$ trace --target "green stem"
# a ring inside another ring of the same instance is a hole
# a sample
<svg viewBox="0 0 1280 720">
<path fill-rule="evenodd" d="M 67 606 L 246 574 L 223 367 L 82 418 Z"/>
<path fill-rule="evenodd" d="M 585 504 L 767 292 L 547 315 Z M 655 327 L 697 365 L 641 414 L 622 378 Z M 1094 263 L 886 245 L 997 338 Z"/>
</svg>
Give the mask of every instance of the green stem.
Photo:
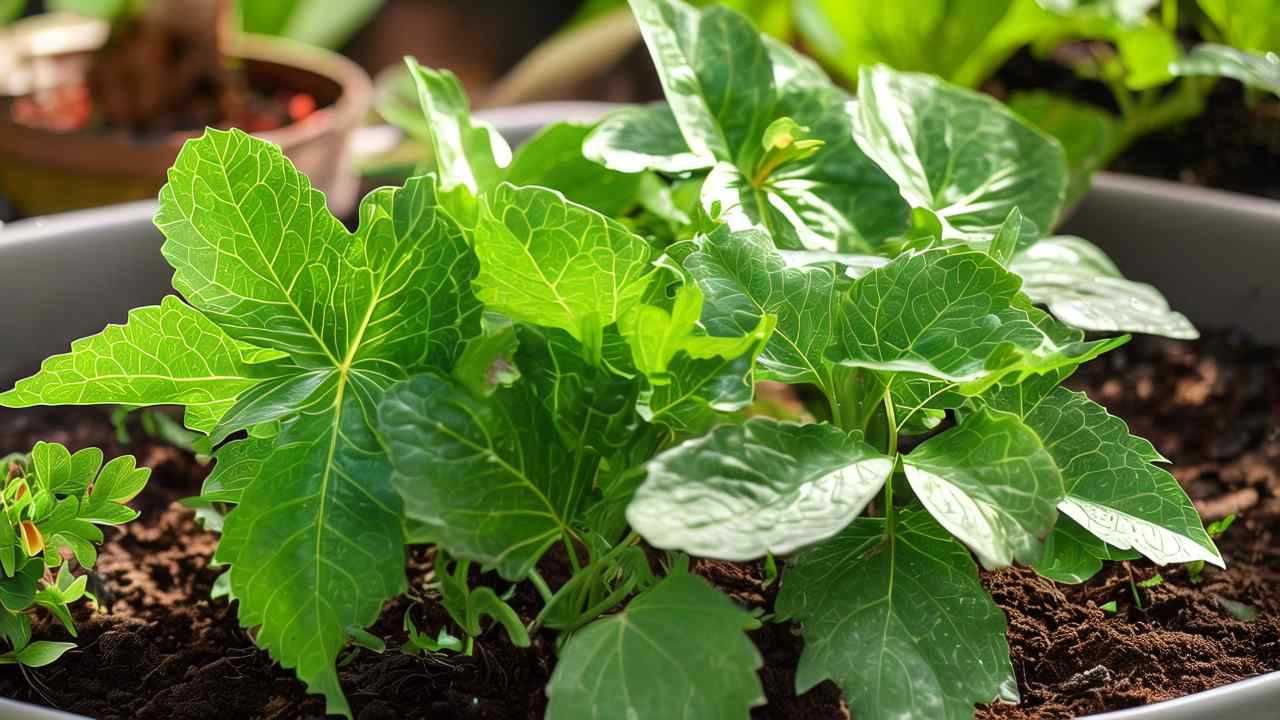
<svg viewBox="0 0 1280 720">
<path fill-rule="evenodd" d="M 529 572 L 529 578 L 532 584 L 533 584 L 545 603 L 550 603 L 554 595 L 545 580 L 535 568 Z"/>
<path fill-rule="evenodd" d="M 572 632 L 591 622 L 604 612 L 617 605 L 633 591 L 633 583 L 624 583 L 599 602 L 583 611 L 578 618 L 562 630 L 562 632 Z"/>
<path fill-rule="evenodd" d="M 889 537 L 893 537 L 896 527 L 896 515 L 893 496 L 894 474 L 896 470 L 898 458 L 898 431 L 894 404 L 891 392 L 891 382 L 886 384 L 884 395 L 884 406 L 887 420 L 888 438 L 886 445 L 886 450 L 893 462 L 893 466 L 884 486 L 884 513 L 886 520 L 886 531 Z"/>
</svg>

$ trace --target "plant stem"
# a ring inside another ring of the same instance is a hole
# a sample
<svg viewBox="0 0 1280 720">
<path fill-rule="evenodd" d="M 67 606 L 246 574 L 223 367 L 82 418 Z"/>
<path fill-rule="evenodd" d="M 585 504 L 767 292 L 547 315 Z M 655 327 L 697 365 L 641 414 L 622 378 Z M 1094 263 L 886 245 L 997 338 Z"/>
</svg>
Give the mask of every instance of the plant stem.
<svg viewBox="0 0 1280 720">
<path fill-rule="evenodd" d="M 554 596 L 545 580 L 535 568 L 529 571 L 529 578 L 532 584 L 533 584 L 545 603 L 549 603 Z"/>
<path fill-rule="evenodd" d="M 886 384 L 884 395 L 884 406 L 887 420 L 888 438 L 886 445 L 886 452 L 891 457 L 893 465 L 884 487 L 884 515 L 886 519 L 886 531 L 889 537 L 893 537 L 895 529 L 896 517 L 893 495 L 893 482 L 899 455 L 898 450 L 898 430 L 894 404 L 891 392 L 891 382 Z"/>
</svg>

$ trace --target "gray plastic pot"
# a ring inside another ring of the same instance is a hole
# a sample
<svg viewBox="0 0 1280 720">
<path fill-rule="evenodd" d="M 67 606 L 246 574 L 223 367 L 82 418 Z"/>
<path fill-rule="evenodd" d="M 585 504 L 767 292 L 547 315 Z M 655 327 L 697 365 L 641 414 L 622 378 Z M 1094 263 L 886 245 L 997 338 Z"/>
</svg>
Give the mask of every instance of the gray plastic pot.
<svg viewBox="0 0 1280 720">
<path fill-rule="evenodd" d="M 1103 174 L 1063 229 L 1103 246 L 1129 277 L 1150 282 L 1165 292 L 1174 306 L 1201 327 L 1238 327 L 1267 342 L 1280 343 L 1280 326 L 1273 319 L 1280 300 L 1280 204 L 1159 181 Z M 122 322 L 131 308 L 158 302 L 170 289 L 171 271 L 159 253 L 162 238 L 151 223 L 155 202 L 142 202 L 25 220 L 0 229 L 0 269 L 5 281 L 0 301 L 0 387 L 36 369 L 44 357 L 66 351 L 71 340 L 99 331 L 107 322 Z M 1280 703 L 1280 673 L 1274 673 L 1155 705 L 1094 716 L 1093 720 L 1195 720 L 1220 716 L 1234 720 L 1274 720 Z M 480 113 L 516 144 L 550 122 L 568 119 L 591 121 L 611 107 L 603 104 L 552 103 Z M 0 699 L 0 720 L 67 720 L 73 716 Z"/>
</svg>

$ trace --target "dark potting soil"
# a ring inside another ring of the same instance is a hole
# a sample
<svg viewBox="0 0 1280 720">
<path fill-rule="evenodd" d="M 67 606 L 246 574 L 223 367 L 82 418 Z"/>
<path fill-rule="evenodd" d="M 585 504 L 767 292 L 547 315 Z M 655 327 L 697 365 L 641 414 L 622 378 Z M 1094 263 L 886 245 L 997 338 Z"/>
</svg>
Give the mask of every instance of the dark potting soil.
<svg viewBox="0 0 1280 720">
<path fill-rule="evenodd" d="M 1257 93 L 1257 103 L 1247 102 L 1244 86 L 1237 81 L 1223 79 L 1214 86 L 1200 115 L 1176 126 L 1150 134 L 1138 140 L 1112 161 L 1107 170 L 1187 183 L 1195 185 L 1280 199 L 1280 100 L 1268 93 Z M 1035 58 L 1029 50 L 1023 50 L 1012 58 L 983 89 L 1003 99 L 1015 91 L 1047 90 L 1116 113 L 1114 99 L 1101 83 L 1080 79 L 1066 66 Z"/>
<path fill-rule="evenodd" d="M 1072 381 L 1152 440 L 1209 520 L 1235 512 L 1240 518 L 1219 541 L 1228 569 L 1207 568 L 1197 584 L 1184 567 L 1162 567 L 1163 584 L 1135 590 L 1130 581 L 1151 578 L 1158 570 L 1146 561 L 1114 564 L 1080 587 L 1054 584 L 1022 568 L 984 574 L 984 581 L 1008 616 L 1013 662 L 1024 702 L 1020 706 L 996 705 L 978 711 L 983 720 L 1065 718 L 1173 698 L 1280 668 L 1280 355 L 1220 333 L 1195 343 L 1142 339 L 1094 363 Z M 97 444 L 110 454 L 133 453 L 154 470 L 150 487 L 134 502 L 144 515 L 124 530 L 109 531 L 97 570 L 103 613 L 79 606 L 79 646 L 50 667 L 24 673 L 11 666 L 0 667 L 0 696 L 48 705 L 98 718 L 202 719 L 319 717 L 324 704 L 256 647 L 225 601 L 208 599 L 218 571 L 209 564 L 217 537 L 200 529 L 177 499 L 195 494 L 207 470 L 187 454 L 133 431 L 133 444 L 119 445 L 106 413 L 95 409 L 39 409 L 0 413 L 0 454 L 29 448 L 36 440 L 58 441 L 74 448 Z M 417 549 L 407 565 L 413 592 L 388 604 L 372 632 L 387 639 L 387 653 L 348 649 L 341 661 L 341 676 L 357 718 L 540 718 L 545 708 L 543 689 L 554 663 L 554 639 L 544 632 L 527 651 L 511 647 L 501 630 L 489 630 L 477 642 L 474 656 L 436 655 L 418 659 L 400 653 L 403 615 L 410 611 L 417 627 L 433 634 L 449 620 L 421 589 L 430 569 L 430 554 Z M 757 718 L 823 720 L 849 717 L 830 681 L 796 698 L 792 675 L 803 644 L 791 626 L 768 624 L 752 634 L 766 662 L 761 675 L 770 704 L 754 712 Z M 759 565 L 697 562 L 695 568 L 743 604 L 769 608 L 777 586 L 765 588 Z M 526 618 L 535 611 L 536 598 L 522 588 L 511 601 Z M 61 628 L 41 619 L 36 626 L 38 638 L 68 640 Z M 1114 600 L 1116 612 L 1101 609 Z"/>
</svg>

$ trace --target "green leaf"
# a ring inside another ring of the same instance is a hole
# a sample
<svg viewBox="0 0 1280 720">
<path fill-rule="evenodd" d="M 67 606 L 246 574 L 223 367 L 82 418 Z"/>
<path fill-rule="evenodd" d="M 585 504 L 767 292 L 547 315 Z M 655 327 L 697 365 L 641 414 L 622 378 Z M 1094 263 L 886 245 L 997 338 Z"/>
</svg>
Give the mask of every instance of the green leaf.
<svg viewBox="0 0 1280 720">
<path fill-rule="evenodd" d="M 1056 386 L 1057 377 L 1047 376 L 1016 386 L 999 388 L 984 399 L 992 406 L 1022 416 L 1026 425 L 1038 433 L 1061 472 L 1067 493 L 1057 508 L 1100 539 L 1117 548 L 1135 550 L 1158 564 L 1180 563 L 1202 560 L 1222 567 L 1222 558 L 1204 529 L 1195 508 L 1172 475 L 1152 463 L 1165 462 L 1148 441 L 1129 435 L 1126 424 L 1083 395 Z"/>
<path fill-rule="evenodd" d="M 881 63 L 903 70 L 925 72 L 951 79 L 981 46 L 1008 12 L 1014 0 L 926 0 L 909 3 L 880 2 L 876 0 L 810 0 L 799 4 L 798 23 L 804 38 L 811 43 L 816 55 L 840 71 L 848 80 L 857 81 L 860 67 Z"/>
<path fill-rule="evenodd" d="M 1075 205 L 1089 189 L 1093 173 L 1101 169 L 1120 140 L 1120 126 L 1114 116 L 1092 105 L 1081 103 L 1044 91 L 1017 92 L 1009 98 L 1008 105 L 1011 110 L 1060 142 L 1063 147 L 1069 171 L 1069 180 L 1065 203 L 1066 208 Z"/>
<path fill-rule="evenodd" d="M 1003 266 L 1008 267 L 1015 254 L 1020 239 L 1023 217 L 1020 211 L 1015 206 L 991 240 L 987 250 L 990 255 Z"/>
<path fill-rule="evenodd" d="M 537 187 L 518 188 L 504 183 L 486 197 L 475 239 L 475 251 L 480 260 L 480 272 L 473 285 L 488 309 L 531 324 L 563 329 L 588 346 L 600 347 L 604 327 L 611 324 L 640 302 L 651 281 L 650 251 L 647 243 L 615 221 L 585 207 L 568 201 L 558 192 Z"/>
<path fill-rule="evenodd" d="M 1241 50 L 1256 53 L 1274 52 L 1280 45 L 1280 4 L 1275 0 L 1198 0 L 1198 5 L 1222 34 L 1227 45 Z"/>
<path fill-rule="evenodd" d="M 186 424 L 193 429 L 208 432 L 242 393 L 258 384 L 270 371 L 245 361 L 246 346 L 235 341 L 205 316 L 172 295 L 159 305 L 132 310 L 126 325 L 109 325 L 102 333 L 72 342 L 71 352 L 47 358 L 38 374 L 18 382 L 14 388 L 0 396 L 0 406 L 13 407 L 58 404 L 90 404 L 117 403 L 127 405 L 178 404 L 187 406 Z"/>
<path fill-rule="evenodd" d="M 406 63 L 418 89 L 419 99 L 430 129 L 433 152 L 440 179 L 441 190 L 447 193 L 463 187 L 474 198 L 496 187 L 504 176 L 504 170 L 511 162 L 511 151 L 506 142 L 492 126 L 471 117 L 466 93 L 458 79 L 449 71 L 424 68 L 411 58 L 406 58 Z"/>
<path fill-rule="evenodd" d="M 1106 544 L 1089 533 L 1069 517 L 1060 516 L 1049 536 L 1045 539 L 1042 558 L 1033 565 L 1040 575 L 1060 583 L 1075 584 L 1084 582 L 1101 570 L 1106 556 Z"/>
<path fill-rule="evenodd" d="M 96 476 L 91 489 L 80 506 L 80 518 L 94 523 L 110 525 L 124 524 L 136 518 L 139 513 L 125 505 L 140 493 L 150 478 L 151 468 L 138 468 L 133 456 L 120 456 L 106 464 Z"/>
<path fill-rule="evenodd" d="M 241 20 L 241 27 L 245 32 L 278 36 L 331 49 L 338 49 L 378 11 L 385 0 L 356 0 L 339 4 L 310 0 L 280 0 L 270 3 L 254 2 L 250 0 L 240 0 L 236 4 Z"/>
<path fill-rule="evenodd" d="M 924 718 L 967 720 L 974 716 L 974 704 L 1018 700 L 1017 686 L 1009 656 L 1004 616 L 980 584 L 971 555 L 925 512 L 900 511 L 895 533 L 887 535 L 883 518 L 861 518 L 834 539 L 794 557 L 786 567 L 776 607 L 779 616 L 800 621 L 806 644 L 796 672 L 796 691 L 802 694 L 829 677 L 843 688 L 851 710 L 859 719 Z"/>
<path fill-rule="evenodd" d="M 496 391 L 490 398 L 478 399 L 444 378 L 424 374 L 391 389 L 380 409 L 381 428 L 395 469 L 394 482 L 404 499 L 406 517 L 425 526 L 432 538 L 458 557 L 494 566 L 506 579 L 522 579 L 550 546 L 570 533 L 569 525 L 589 484 L 584 472 L 574 473 L 575 455 L 563 446 L 553 424 L 525 382 Z"/>
<path fill-rule="evenodd" d="M 772 114 L 791 117 L 810 129 L 809 136 L 822 144 L 812 155 L 772 166 L 765 157 L 758 166 L 745 171 L 728 163 L 717 164 L 702 190 L 702 205 L 709 213 L 718 203 L 722 219 L 736 231 L 761 226 L 769 231 L 780 248 L 837 251 L 864 250 L 899 232 L 906 226 L 907 208 L 890 178 L 858 146 L 853 137 L 854 101 L 844 92 L 833 87 L 816 87 L 779 81 L 779 92 Z"/>
<path fill-rule="evenodd" d="M 1239 81 L 1249 86 L 1280 95 L 1280 57 L 1273 52 L 1263 54 L 1249 53 L 1229 46 L 1207 43 L 1195 46 L 1186 56 L 1173 62 L 1170 66 L 1170 72 L 1176 76 L 1197 76 L 1228 77 Z"/>
<path fill-rule="evenodd" d="M 670 106 L 664 103 L 645 106 L 628 107 L 610 113 L 585 139 L 582 151 L 586 157 L 612 170 L 627 173 L 639 173 L 650 170 L 671 174 L 677 174 L 709 168 L 714 162 L 714 158 L 698 155 L 689 149 Z"/>
<path fill-rule="evenodd" d="M 1152 286 L 1126 280 L 1108 257 L 1096 246 L 1078 237 L 1056 236 L 1041 241 L 1017 255 L 1009 268 L 1023 278 L 1023 290 L 1032 301 L 1047 306 L 1056 318 L 1067 324 L 1084 330 L 1106 332 L 1113 331 L 1146 333 L 1181 339 L 1195 339 L 1200 335 L 1184 315 L 1172 310 L 1161 293 Z"/>
<path fill-rule="evenodd" d="M 325 694 L 329 713 L 348 713 L 333 662 L 348 639 L 347 627 L 364 627 L 374 622 L 385 600 L 403 591 L 405 585 L 399 501 L 387 480 L 390 470 L 368 423 L 373 411 L 367 391 L 354 385 L 332 386 L 327 404 L 309 410 L 288 423 L 263 460 L 261 472 L 243 489 L 239 504 L 227 515 L 215 560 L 231 564 L 230 591 L 239 601 L 239 621 L 245 627 L 259 626 L 256 642 L 284 667 L 294 669 L 312 692 Z"/>
<path fill-rule="evenodd" d="M 34 474 L 36 486 L 60 496 L 67 495 L 77 495 L 84 492 L 102 466 L 103 452 L 96 448 L 85 448 L 72 455 L 66 447 L 56 443 L 37 442 L 31 453 L 31 463 Z"/>
<path fill-rule="evenodd" d="M 1018 292 L 1021 280 L 985 253 L 969 250 L 934 249 L 906 254 L 856 280 L 843 300 L 843 340 L 832 356 L 846 366 L 870 368 L 887 373 L 908 373 L 951 384 L 960 393 L 973 396 L 997 382 L 1078 365 L 1125 342 L 1127 338 L 1082 342 L 1068 331 L 1065 336 L 1046 318 L 1039 318 Z"/>
<path fill-rule="evenodd" d="M 721 6 L 699 11 L 678 0 L 629 0 L 638 24 L 648 47 L 669 104 L 686 143 L 696 157 L 747 164 L 760 152 L 759 140 L 772 118 L 773 71 L 769 54 L 757 31 L 746 18 Z"/>
<path fill-rule="evenodd" d="M 589 207 L 609 217 L 617 217 L 636 204 L 643 176 L 607 169 L 585 157 L 583 151 L 584 142 L 592 131 L 592 126 L 567 123 L 555 123 L 545 128 L 519 148 L 506 174 L 506 180 L 516 186 L 536 185 L 560 191 L 570 201 Z"/>
<path fill-rule="evenodd" d="M 915 494 L 936 520 L 976 554 L 985 567 L 992 569 L 1008 566 L 1015 560 L 1031 565 L 1042 557 L 1041 540 L 1049 534 L 1057 517 L 1056 505 L 1065 495 L 1061 471 L 1037 434 L 1013 414 L 982 410 L 965 417 L 959 425 L 922 443 L 903 458 L 904 472 Z"/>
<path fill-rule="evenodd" d="M 927 75 L 897 72 L 881 65 L 860 70 L 859 99 L 852 129 L 859 145 L 895 182 L 910 206 L 932 210 L 943 223 L 943 240 L 980 241 L 994 234 L 1015 206 L 1035 228 L 1024 228 L 1022 243 L 1027 244 L 1054 226 L 1064 203 L 1067 180 L 1065 156 L 1059 144 L 1022 120 L 993 98 L 950 85 Z"/>
<path fill-rule="evenodd" d="M 654 305 L 644 304 L 636 306 L 623 315 L 618 324 L 620 332 L 631 348 L 635 368 L 657 386 L 671 381 L 670 366 L 677 355 L 682 353 L 695 360 L 717 358 L 734 359 L 751 350 L 758 339 L 751 328 L 731 336 L 708 335 L 699 331 L 699 319 L 702 315 L 703 293 L 696 284 L 685 284 L 678 289 L 670 310 Z"/>
<path fill-rule="evenodd" d="M 634 409 L 639 383 L 632 377 L 623 377 L 610 370 L 592 365 L 583 357 L 584 347 L 563 331 L 520 326 L 517 330 L 519 345 L 515 358 L 530 386 L 528 391 L 543 408 L 566 447 L 578 451 L 589 449 L 603 457 L 628 444 L 642 431 L 642 424 Z M 612 339 L 617 335 L 612 333 L 607 338 Z"/>
<path fill-rule="evenodd" d="M 784 554 L 833 536 L 854 520 L 881 489 L 893 466 L 893 461 L 866 444 L 858 433 L 849 433 L 827 424 L 800 425 L 756 417 L 743 425 L 727 425 L 662 453 L 648 463 L 648 476 L 629 505 L 626 516 L 631 526 L 656 548 L 682 550 L 697 556 L 739 561 L 755 559 L 769 553 Z"/>
<path fill-rule="evenodd" d="M 44 564 L 37 559 L 27 561 L 13 576 L 7 576 L 0 571 L 0 613 L 7 611 L 13 613 L 18 613 L 27 609 L 34 601 L 37 589 L 37 585 L 44 573 Z"/>
<path fill-rule="evenodd" d="M 359 231 L 349 234 L 327 211 L 321 197 L 274 146 L 236 131 L 211 131 L 184 146 L 162 194 L 157 223 L 166 236 L 165 255 L 176 268 L 175 285 L 195 307 L 236 338 L 288 353 L 291 362 L 276 365 L 277 378 L 294 377 L 246 401 L 218 431 L 223 435 L 273 418 L 283 423 L 276 440 L 252 446 L 263 453 L 257 475 L 243 483 L 239 505 L 227 515 L 217 560 L 231 564 L 230 591 L 240 602 L 241 623 L 260 627 L 257 641 L 325 698 L 330 712 L 348 713 L 333 664 L 350 626 L 363 627 L 374 621 L 383 601 L 404 587 L 400 502 L 390 482 L 390 467 L 373 432 L 378 402 L 385 388 L 401 378 L 429 370 L 450 371 L 467 340 L 479 333 L 480 305 L 469 289 L 479 265 L 457 224 L 441 209 L 433 177 L 410 179 L 402 189 L 378 189 L 361 203 Z"/>
<path fill-rule="evenodd" d="M 16 657 L 19 663 L 27 667 L 34 668 L 44 667 L 53 663 L 68 651 L 76 647 L 75 643 L 43 641 L 36 641 L 31 643 L 17 653 Z"/>
<path fill-rule="evenodd" d="M 670 110 L 649 108 L 618 113 L 588 140 L 587 155 L 616 169 L 635 171 L 650 169 L 673 172 L 715 167 L 702 189 L 701 204 L 708 215 L 719 216 L 738 231 L 760 226 L 769 230 L 778 246 L 793 249 L 843 250 L 874 245 L 904 229 L 908 211 L 890 180 L 858 147 L 851 137 L 851 97 L 834 87 L 815 64 L 784 45 L 762 38 L 745 18 L 722 7 L 697 10 L 677 0 L 635 0 L 631 3 L 663 85 Z M 808 130 L 803 146 L 771 149 L 762 142 L 771 125 L 782 118 Z M 682 132 L 682 145 L 671 131 L 671 118 Z"/>
<path fill-rule="evenodd" d="M 763 662 L 744 630 L 753 619 L 705 581 L 687 574 L 674 574 L 631 601 L 623 611 L 595 622 L 569 637 L 546 690 L 549 699 L 548 720 L 581 720 L 607 717 L 662 718 L 693 717 L 711 720 L 728 720 L 746 717 L 752 707 L 764 705 L 765 697 L 756 672 Z"/>
<path fill-rule="evenodd" d="M 749 406 L 754 397 L 754 370 L 756 361 L 772 334 L 776 319 L 767 314 L 748 334 L 737 340 L 737 348 L 742 351 L 738 355 L 700 358 L 682 352 L 671 361 L 666 381 L 661 384 L 650 383 L 638 396 L 636 410 L 645 421 L 660 424 L 678 432 L 701 433 L 723 420 L 722 414 L 741 410 Z"/>
<path fill-rule="evenodd" d="M 773 247 L 771 237 L 760 231 L 731 232 L 723 226 L 710 234 L 696 239 L 696 250 L 685 259 L 684 265 L 707 297 L 703 320 L 709 332 L 719 335 L 741 334 L 749 331 L 768 315 L 777 317 L 777 326 L 759 359 L 760 378 L 796 384 L 806 383 L 830 387 L 829 369 L 825 354 L 833 342 L 837 328 L 836 295 L 837 273 L 829 266 L 791 267 Z"/>
</svg>

